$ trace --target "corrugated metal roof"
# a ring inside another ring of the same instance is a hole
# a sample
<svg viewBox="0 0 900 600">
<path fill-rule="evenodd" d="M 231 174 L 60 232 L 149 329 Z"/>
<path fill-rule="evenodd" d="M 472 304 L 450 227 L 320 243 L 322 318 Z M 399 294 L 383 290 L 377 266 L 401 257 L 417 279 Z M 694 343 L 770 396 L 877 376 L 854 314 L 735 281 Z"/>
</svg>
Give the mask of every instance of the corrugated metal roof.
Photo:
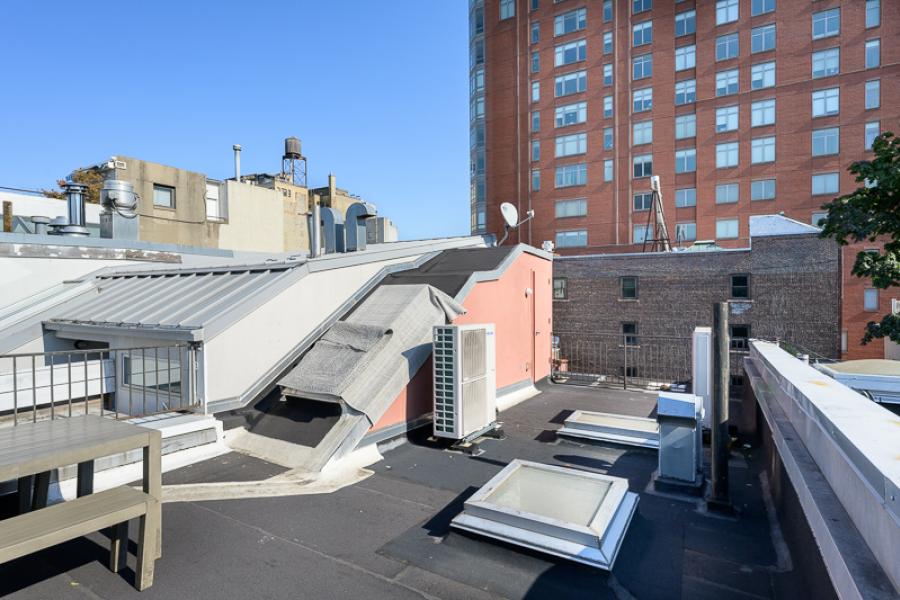
<svg viewBox="0 0 900 600">
<path fill-rule="evenodd" d="M 170 329 L 199 329 L 216 317 L 252 295 L 280 280 L 303 263 L 275 263 L 262 265 L 180 270 L 124 272 L 102 276 L 97 281 L 97 289 L 74 303 L 51 321 L 73 324 Z"/>
</svg>

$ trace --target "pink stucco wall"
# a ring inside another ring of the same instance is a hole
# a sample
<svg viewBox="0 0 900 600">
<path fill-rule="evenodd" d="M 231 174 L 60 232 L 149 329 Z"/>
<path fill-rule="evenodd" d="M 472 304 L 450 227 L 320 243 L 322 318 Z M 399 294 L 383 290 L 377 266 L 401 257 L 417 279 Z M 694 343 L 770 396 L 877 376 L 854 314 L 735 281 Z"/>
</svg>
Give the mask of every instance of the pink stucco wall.
<svg viewBox="0 0 900 600">
<path fill-rule="evenodd" d="M 463 302 L 468 312 L 453 322 L 459 324 L 495 323 L 496 340 L 496 382 L 498 389 L 526 380 L 537 381 L 549 375 L 551 353 L 550 340 L 552 329 L 552 262 L 523 252 L 498 280 L 481 282 L 475 285 Z M 372 429 L 374 431 L 406 421 L 411 421 L 432 411 L 432 367 L 429 359 Z"/>
</svg>

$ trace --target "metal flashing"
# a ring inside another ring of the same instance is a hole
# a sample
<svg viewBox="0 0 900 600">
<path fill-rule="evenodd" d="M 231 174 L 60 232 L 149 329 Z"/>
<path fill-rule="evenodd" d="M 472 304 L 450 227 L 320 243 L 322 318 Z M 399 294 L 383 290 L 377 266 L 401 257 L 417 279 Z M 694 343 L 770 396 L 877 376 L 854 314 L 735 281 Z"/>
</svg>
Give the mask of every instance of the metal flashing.
<svg viewBox="0 0 900 600">
<path fill-rule="evenodd" d="M 654 449 L 659 449 L 659 426 L 655 419 L 617 414 L 577 410 L 565 419 L 563 427 L 557 431 L 558 435 Z"/>
</svg>

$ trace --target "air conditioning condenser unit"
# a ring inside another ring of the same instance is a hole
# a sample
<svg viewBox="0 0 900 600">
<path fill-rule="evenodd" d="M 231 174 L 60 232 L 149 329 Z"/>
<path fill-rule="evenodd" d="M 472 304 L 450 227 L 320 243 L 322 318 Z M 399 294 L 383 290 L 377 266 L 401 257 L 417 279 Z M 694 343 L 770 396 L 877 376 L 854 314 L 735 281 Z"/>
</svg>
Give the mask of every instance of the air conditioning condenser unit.
<svg viewBox="0 0 900 600">
<path fill-rule="evenodd" d="M 496 421 L 496 380 L 495 333 L 493 324 L 439 325 L 433 328 L 433 415 L 433 433 L 435 437 L 461 440 L 493 428 Z"/>
</svg>

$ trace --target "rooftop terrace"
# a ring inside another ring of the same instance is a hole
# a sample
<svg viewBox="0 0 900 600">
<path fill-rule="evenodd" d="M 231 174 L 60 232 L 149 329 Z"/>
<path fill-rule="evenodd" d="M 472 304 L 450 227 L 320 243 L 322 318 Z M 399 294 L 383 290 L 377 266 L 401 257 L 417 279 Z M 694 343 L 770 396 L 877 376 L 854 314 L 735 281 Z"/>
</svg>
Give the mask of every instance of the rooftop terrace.
<svg viewBox="0 0 900 600">
<path fill-rule="evenodd" d="M 736 520 L 706 515 L 695 502 L 646 491 L 657 461 L 655 451 L 566 441 L 553 434 L 571 410 L 587 409 L 650 417 L 657 401 L 653 393 L 542 384 L 540 394 L 502 413 L 507 439 L 483 441 L 484 454 L 472 458 L 416 439 L 384 452 L 384 459 L 370 467 L 372 474 L 360 482 L 329 494 L 196 502 L 170 502 L 163 505 L 163 555 L 156 568 L 155 584 L 141 598 L 392 598 L 755 598 L 802 597 L 803 584 L 781 540 L 774 514 L 767 507 L 761 452 L 751 447 L 731 455 L 732 497 L 741 514 Z M 641 494 L 637 509 L 612 574 L 451 530 L 448 522 L 461 510 L 463 501 L 515 457 L 628 478 L 630 490 Z M 131 569 L 116 577 L 104 567 L 107 554 L 102 537 L 97 534 L 0 566 L 0 595 L 18 599 L 56 598 L 120 598 L 139 597 L 130 585 Z M 259 481 L 285 472 L 281 466 L 233 453 L 164 474 L 164 483 Z"/>
</svg>

